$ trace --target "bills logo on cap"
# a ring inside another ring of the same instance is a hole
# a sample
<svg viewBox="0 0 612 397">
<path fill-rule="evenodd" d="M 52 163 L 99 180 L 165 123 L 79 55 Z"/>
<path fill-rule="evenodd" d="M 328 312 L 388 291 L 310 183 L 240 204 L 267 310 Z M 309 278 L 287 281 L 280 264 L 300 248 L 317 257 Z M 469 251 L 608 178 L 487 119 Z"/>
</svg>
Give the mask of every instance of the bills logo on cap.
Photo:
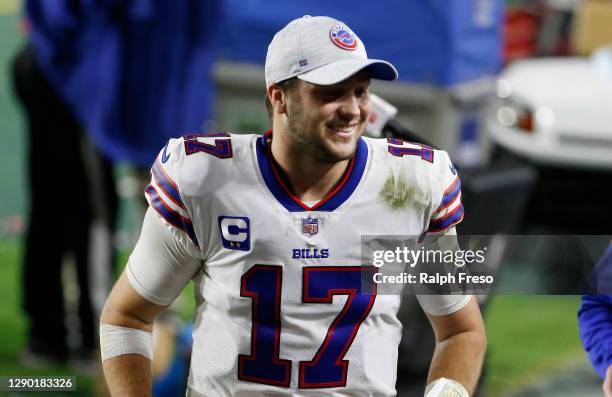
<svg viewBox="0 0 612 397">
<path fill-rule="evenodd" d="M 309 216 L 306 218 L 302 219 L 302 230 L 303 234 L 309 237 L 318 233 L 319 229 L 319 222 L 318 218 L 314 218 L 314 217 Z"/>
<path fill-rule="evenodd" d="M 343 49 L 352 51 L 357 48 L 357 40 L 347 27 L 341 25 L 333 27 L 330 31 L 330 38 L 333 43 L 337 46 Z"/>
</svg>

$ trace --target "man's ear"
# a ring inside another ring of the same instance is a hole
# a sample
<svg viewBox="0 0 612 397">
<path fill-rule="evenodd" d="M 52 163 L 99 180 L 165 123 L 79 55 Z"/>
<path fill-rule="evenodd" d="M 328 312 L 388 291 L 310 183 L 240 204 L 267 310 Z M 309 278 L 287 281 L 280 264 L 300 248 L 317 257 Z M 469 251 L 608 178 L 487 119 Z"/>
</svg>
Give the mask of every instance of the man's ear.
<svg viewBox="0 0 612 397">
<path fill-rule="evenodd" d="M 287 102 L 286 104 L 287 97 L 285 92 L 283 92 L 280 86 L 276 84 L 272 84 L 268 89 L 268 97 L 273 108 L 276 113 L 282 114 L 286 113 L 287 109 Z"/>
</svg>

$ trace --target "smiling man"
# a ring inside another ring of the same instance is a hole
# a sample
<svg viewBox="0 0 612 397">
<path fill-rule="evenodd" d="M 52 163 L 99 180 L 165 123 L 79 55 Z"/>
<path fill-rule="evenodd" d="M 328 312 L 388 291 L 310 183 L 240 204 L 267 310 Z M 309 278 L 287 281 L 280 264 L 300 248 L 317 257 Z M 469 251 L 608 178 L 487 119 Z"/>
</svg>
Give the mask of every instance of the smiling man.
<svg viewBox="0 0 612 397">
<path fill-rule="evenodd" d="M 445 152 L 393 139 L 379 140 L 360 137 L 370 114 L 369 86 L 371 78 L 394 80 L 398 75 L 391 63 L 368 58 L 363 43 L 347 25 L 329 17 L 306 17 L 292 21 L 275 35 L 269 47 L 265 67 L 268 103 L 273 129 L 260 135 L 192 134 L 169 142 L 153 165 L 151 182 L 145 191 L 149 204 L 140 239 L 124 272 L 108 299 L 101 320 L 101 349 L 106 380 L 113 395 L 145 395 L 150 392 L 151 329 L 154 318 L 175 299 L 190 279 L 195 283 L 196 306 L 188 396 L 395 396 L 397 351 L 402 329 L 397 317 L 401 296 L 377 294 L 376 285 L 362 286 L 362 273 L 372 270 L 361 264 L 361 235 L 453 236 L 455 226 L 463 217 L 459 180 Z M 473 296 L 427 295 L 418 297 L 436 333 L 437 344 L 430 371 L 427 396 L 469 396 L 477 381 L 486 345 L 483 322 Z M 388 178 L 400 178 L 420 200 L 406 200 L 401 206 L 391 205 L 384 199 Z"/>
</svg>

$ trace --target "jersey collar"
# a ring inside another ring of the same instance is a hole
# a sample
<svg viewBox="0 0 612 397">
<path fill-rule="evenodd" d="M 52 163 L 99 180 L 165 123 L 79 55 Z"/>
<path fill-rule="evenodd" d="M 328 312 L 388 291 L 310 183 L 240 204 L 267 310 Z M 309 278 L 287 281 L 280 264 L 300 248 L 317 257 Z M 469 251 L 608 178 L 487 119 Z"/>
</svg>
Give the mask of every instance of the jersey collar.
<svg viewBox="0 0 612 397">
<path fill-rule="evenodd" d="M 272 159 L 266 140 L 273 133 L 269 129 L 264 135 L 257 139 L 256 148 L 258 165 L 266 185 L 277 200 L 290 212 L 319 211 L 323 211 L 327 212 L 335 210 L 348 199 L 355 190 L 359 183 L 366 167 L 368 152 L 367 145 L 361 137 L 358 141 L 356 153 L 350 161 L 348 170 L 344 175 L 342 180 L 337 186 L 315 205 L 311 207 L 307 205 L 294 195 L 281 179 Z"/>
</svg>

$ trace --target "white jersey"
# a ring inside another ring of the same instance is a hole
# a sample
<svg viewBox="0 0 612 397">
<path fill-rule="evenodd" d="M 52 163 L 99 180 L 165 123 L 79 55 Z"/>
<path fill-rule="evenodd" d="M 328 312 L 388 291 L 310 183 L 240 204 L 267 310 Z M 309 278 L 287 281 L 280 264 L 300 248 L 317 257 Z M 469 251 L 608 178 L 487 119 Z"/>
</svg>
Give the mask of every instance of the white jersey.
<svg viewBox="0 0 612 397">
<path fill-rule="evenodd" d="M 402 327 L 396 316 L 401 300 L 399 295 L 376 295 L 375 291 L 360 292 L 361 235 L 424 235 L 428 233 L 445 233 L 463 218 L 458 176 L 446 152 L 397 140 L 360 138 L 356 153 L 340 183 L 329 195 L 311 207 L 301 202 L 285 187 L 271 160 L 265 138 L 258 135 L 209 135 L 193 135 L 171 140 L 158 157 L 152 169 L 152 180 L 145 193 L 151 206 L 166 223 L 172 225 L 171 241 L 149 247 L 146 229 L 129 261 L 128 274 L 130 282 L 142 296 L 157 304 L 169 304 L 188 280 L 193 277 L 197 304 L 193 330 L 193 349 L 187 395 L 224 396 L 395 396 L 397 354 Z M 469 296 L 424 296 L 419 299 L 426 312 L 437 315 L 453 313 L 468 303 Z M 164 283 L 152 276 L 163 272 Z"/>
</svg>

